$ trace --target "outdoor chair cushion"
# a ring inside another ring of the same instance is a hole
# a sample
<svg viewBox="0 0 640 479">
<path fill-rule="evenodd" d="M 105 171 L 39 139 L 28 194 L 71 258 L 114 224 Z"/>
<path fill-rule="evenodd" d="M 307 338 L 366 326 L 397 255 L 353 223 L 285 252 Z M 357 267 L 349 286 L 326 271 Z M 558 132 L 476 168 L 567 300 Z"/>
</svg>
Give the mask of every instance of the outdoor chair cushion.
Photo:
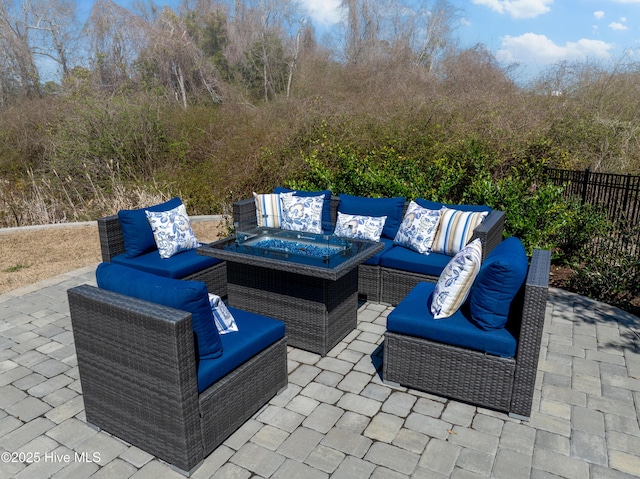
<svg viewBox="0 0 640 479">
<path fill-rule="evenodd" d="M 332 194 L 330 190 L 312 191 L 293 190 L 282 187 L 276 187 L 273 192 L 277 194 L 284 193 L 289 193 L 294 192 L 294 196 L 307 197 L 319 196 L 324 194 L 324 201 L 322 211 L 322 218 L 321 216 L 323 234 L 331 234 L 333 231 L 333 225 L 331 217 L 331 200 Z"/>
<path fill-rule="evenodd" d="M 161 258 L 158 250 L 154 250 L 130 259 L 125 253 L 113 257 L 111 261 L 116 264 L 133 268 L 149 273 L 170 278 L 179 279 L 184 278 L 221 262 L 223 260 L 197 254 L 196 250 L 192 250 L 184 251 L 169 258 L 165 259 Z"/>
<path fill-rule="evenodd" d="M 159 276 L 113 263 L 100 263 L 96 271 L 96 276 L 98 287 L 129 296 L 192 313 L 192 326 L 196 340 L 196 355 L 200 358 L 215 358 L 221 356 L 223 352 L 222 344 L 215 324 L 205 282 L 178 280 Z"/>
<path fill-rule="evenodd" d="M 428 254 L 422 254 L 402 246 L 395 245 L 387 252 L 381 255 L 380 260 L 380 266 L 388 268 L 432 276 L 438 277 L 451 259 L 451 256 L 432 252 Z"/>
<path fill-rule="evenodd" d="M 133 258 L 157 248 L 153 232 L 146 215 L 145 211 L 160 212 L 169 211 L 183 204 L 180 198 L 176 197 L 166 202 L 145 208 L 130 210 L 122 210 L 118 211 L 118 218 L 120 222 L 125 248 L 125 255 L 130 258 Z"/>
<path fill-rule="evenodd" d="M 339 194 L 339 200 L 338 211 L 346 214 L 378 217 L 387 216 L 381 237 L 393 240 L 402 222 L 405 200 L 403 197 L 386 198 L 373 198 L 354 196 L 343 194 Z"/>
<path fill-rule="evenodd" d="M 387 331 L 422 338 L 441 343 L 484 352 L 502 357 L 511 357 L 515 356 L 517 341 L 507 329 L 503 328 L 487 331 L 479 329 L 471 322 L 468 307 L 464 306 L 448 318 L 438 320 L 434 319 L 430 311 L 432 294 L 435 287 L 434 283 L 421 282 L 417 285 L 411 291 L 389 315 L 387 319 Z"/>
<path fill-rule="evenodd" d="M 470 295 L 470 302 L 471 320 L 481 329 L 490 330 L 504 327 L 507 322 L 512 301 L 524 283 L 528 269 L 528 259 L 523 244 L 519 238 L 512 236 L 502 241 L 491 251 L 482 264 L 477 276 Z"/>
<path fill-rule="evenodd" d="M 238 331 L 222 335 L 220 337 L 224 351 L 223 355 L 214 359 L 199 359 L 197 374 L 199 392 L 201 392 L 249 359 L 267 347 L 285 336 L 285 325 L 282 321 L 234 308 L 229 306 L 229 311 L 233 316 L 238 327 Z"/>
<path fill-rule="evenodd" d="M 380 265 L 380 262 L 383 255 L 394 247 L 394 242 L 390 239 L 381 237 L 379 242 L 384 245 L 383 250 L 377 253 L 373 256 L 366 260 L 363 264 L 375 266 Z"/>
</svg>

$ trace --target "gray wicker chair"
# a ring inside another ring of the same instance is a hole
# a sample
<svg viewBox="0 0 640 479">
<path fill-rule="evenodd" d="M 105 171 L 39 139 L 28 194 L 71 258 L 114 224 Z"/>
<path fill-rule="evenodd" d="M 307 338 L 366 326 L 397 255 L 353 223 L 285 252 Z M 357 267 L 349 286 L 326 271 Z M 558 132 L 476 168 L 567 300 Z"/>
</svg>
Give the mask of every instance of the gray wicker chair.
<svg viewBox="0 0 640 479">
<path fill-rule="evenodd" d="M 274 396 L 287 385 L 286 336 L 268 347 L 198 394 L 194 340 L 190 313 L 144 301 L 87 285 L 82 285 L 68 290 L 69 303 L 87 422 L 112 434 L 167 462 L 180 472 L 189 475 L 212 451 Z"/>
<path fill-rule="evenodd" d="M 415 285 L 422 281 L 436 282 L 438 278 L 432 276 L 387 268 L 383 268 L 378 265 L 361 264 L 358 268 L 358 293 L 361 298 L 374 303 L 384 302 L 395 305 L 404 298 Z M 483 260 L 492 249 L 503 240 L 504 212 L 497 210 L 493 210 L 482 223 L 474 231 L 473 239 L 479 238 L 483 244 Z M 255 202 L 253 197 L 233 203 L 233 214 L 234 222 L 241 224 L 246 228 L 257 223 Z M 339 197 L 331 196 L 331 222 L 335 225 L 339 203 Z M 405 212 L 408 205 L 408 202 L 405 206 Z"/>
<path fill-rule="evenodd" d="M 110 262 L 113 257 L 125 252 L 125 244 L 119 220 L 117 215 L 112 215 L 97 219 L 102 259 L 105 262 Z M 222 262 L 181 279 L 205 282 L 209 291 L 214 292 L 222 297 L 227 297 L 227 278 L 226 263 Z"/>
<path fill-rule="evenodd" d="M 391 384 L 397 384 L 493 409 L 508 412 L 511 416 L 522 419 L 528 419 L 531 412 L 546 306 L 550 266 L 550 250 L 536 250 L 532 257 L 524 289 L 519 299 L 523 303 L 515 358 L 504 358 L 411 336 L 387 331 L 385 335 L 383 363 L 383 380 Z"/>
</svg>

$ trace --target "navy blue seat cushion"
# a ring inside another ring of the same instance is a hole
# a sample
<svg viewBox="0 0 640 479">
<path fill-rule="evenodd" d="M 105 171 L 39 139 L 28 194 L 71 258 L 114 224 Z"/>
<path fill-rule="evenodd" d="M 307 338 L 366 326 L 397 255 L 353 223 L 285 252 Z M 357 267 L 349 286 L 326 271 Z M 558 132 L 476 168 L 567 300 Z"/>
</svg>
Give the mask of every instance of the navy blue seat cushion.
<svg viewBox="0 0 640 479">
<path fill-rule="evenodd" d="M 113 263 L 118 264 L 161 276 L 177 279 L 181 279 L 222 262 L 220 259 L 199 255 L 195 249 L 184 251 L 166 259 L 161 258 L 157 249 L 130 259 L 125 253 L 116 256 L 111 259 Z"/>
<path fill-rule="evenodd" d="M 363 264 L 372 265 L 376 266 L 380 264 L 381 259 L 385 253 L 389 251 L 394 247 L 393 240 L 381 237 L 379 242 L 383 244 L 383 249 L 370 258 L 366 260 Z"/>
<path fill-rule="evenodd" d="M 382 237 L 393 240 L 402 222 L 405 199 L 404 197 L 382 198 L 372 198 L 339 194 L 340 201 L 338 207 L 338 212 L 346 214 L 377 217 L 387 216 L 382 233 Z"/>
<path fill-rule="evenodd" d="M 486 330 L 498 329 L 504 327 L 508 319 L 511 305 L 516 295 L 522 287 L 525 281 L 528 269 L 528 259 L 523 244 L 519 238 L 513 236 L 504 240 L 492 250 L 482 264 L 470 294 L 470 302 L 471 320 L 480 328 Z"/>
<path fill-rule="evenodd" d="M 318 196 L 324 194 L 324 199 L 321 219 L 323 234 L 332 234 L 334 227 L 331 217 L 331 201 L 332 193 L 330 190 L 310 191 L 293 190 L 282 187 L 276 187 L 273 192 L 277 194 L 295 191 L 294 196 L 309 197 Z"/>
<path fill-rule="evenodd" d="M 380 257 L 380 266 L 382 267 L 439 277 L 441 273 L 451 259 L 450 256 L 439 253 L 422 254 L 399 245 L 396 245 Z"/>
<path fill-rule="evenodd" d="M 285 333 L 285 325 L 282 321 L 231 307 L 227 307 L 234 318 L 238 327 L 238 331 L 221 335 L 221 339 L 225 354 L 218 358 L 212 359 L 199 359 L 197 375 L 199 392 L 201 392 L 267 347 L 284 337 Z"/>
<path fill-rule="evenodd" d="M 117 264 L 109 263 L 101 263 L 96 270 L 96 276 L 98 287 L 122 294 L 181 310 L 192 314 L 192 326 L 196 340 L 196 356 L 202 358 L 213 358 L 220 357 L 223 352 L 223 347 L 215 324 L 205 282 L 178 280 L 159 276 Z"/>
<path fill-rule="evenodd" d="M 159 212 L 168 211 L 181 205 L 182 201 L 176 197 L 166 202 L 146 208 L 142 208 L 133 210 L 119 210 L 118 216 L 123 236 L 125 247 L 125 253 L 127 257 L 132 258 L 148 252 L 157 248 L 152 230 L 147 218 L 145 211 Z"/>
<path fill-rule="evenodd" d="M 441 343 L 484 352 L 501 357 L 514 357 L 516 352 L 517 344 L 516 340 L 510 332 L 504 328 L 486 331 L 475 326 L 469 319 L 469 311 L 464 306 L 451 316 L 445 319 L 435 320 L 430 312 L 431 298 L 435 285 L 434 283 L 420 282 L 411 291 L 389 315 L 387 319 L 387 330 L 393 332 L 426 339 Z"/>
<path fill-rule="evenodd" d="M 490 213 L 493 209 L 491 207 L 483 205 L 468 205 L 464 204 L 456 205 L 446 204 L 423 199 L 418 197 L 415 201 L 418 205 L 431 210 L 438 210 L 444 207 L 461 211 L 474 212 L 483 212 L 485 211 Z"/>
</svg>

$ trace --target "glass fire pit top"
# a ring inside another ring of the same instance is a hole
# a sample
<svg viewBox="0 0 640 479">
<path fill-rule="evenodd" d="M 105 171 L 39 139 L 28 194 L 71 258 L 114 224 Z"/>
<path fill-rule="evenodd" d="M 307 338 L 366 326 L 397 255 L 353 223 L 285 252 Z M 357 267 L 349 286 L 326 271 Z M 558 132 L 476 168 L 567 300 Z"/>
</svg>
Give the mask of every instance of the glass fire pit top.
<svg viewBox="0 0 640 479">
<path fill-rule="evenodd" d="M 234 238 L 216 246 L 225 250 L 303 264 L 332 268 L 343 263 L 362 250 L 362 244 L 356 244 L 350 240 L 329 235 L 317 234 L 270 228 L 260 227 L 249 230 L 237 231 Z"/>
</svg>

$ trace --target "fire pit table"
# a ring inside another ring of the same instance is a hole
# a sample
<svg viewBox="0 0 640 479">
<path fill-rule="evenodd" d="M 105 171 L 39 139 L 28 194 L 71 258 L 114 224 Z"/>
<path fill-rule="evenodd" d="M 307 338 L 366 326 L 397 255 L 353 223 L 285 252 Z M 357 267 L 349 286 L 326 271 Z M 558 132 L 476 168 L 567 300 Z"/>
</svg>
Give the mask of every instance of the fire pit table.
<svg viewBox="0 0 640 479">
<path fill-rule="evenodd" d="M 382 250 L 383 244 L 370 241 L 340 238 L 335 236 L 261 227 L 239 231 L 235 235 L 198 248 L 198 253 L 225 260 L 227 264 L 228 302 L 231 306 L 283 320 L 287 326 L 288 345 L 325 355 L 356 326 L 358 303 L 358 265 Z"/>
</svg>

